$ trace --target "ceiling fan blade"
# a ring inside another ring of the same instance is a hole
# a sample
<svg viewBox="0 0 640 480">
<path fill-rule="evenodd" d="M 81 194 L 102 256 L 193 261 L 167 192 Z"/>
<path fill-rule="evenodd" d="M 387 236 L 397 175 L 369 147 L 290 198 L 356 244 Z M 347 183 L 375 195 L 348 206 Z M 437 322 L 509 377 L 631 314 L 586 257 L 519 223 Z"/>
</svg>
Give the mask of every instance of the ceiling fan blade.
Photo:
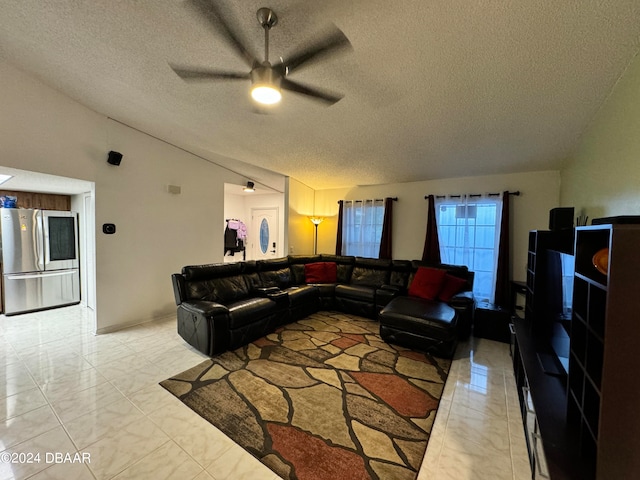
<svg viewBox="0 0 640 480">
<path fill-rule="evenodd" d="M 301 51 L 295 54 L 290 58 L 283 62 L 283 64 L 277 66 L 284 76 L 303 66 L 308 66 L 326 55 L 336 53 L 342 49 L 348 49 L 352 48 L 351 43 L 341 30 L 336 27 L 332 33 Z"/>
<path fill-rule="evenodd" d="M 215 0 L 188 0 L 187 3 L 194 10 L 201 15 L 206 18 L 209 23 L 217 33 L 221 29 L 230 44 L 243 59 L 251 68 L 260 63 L 255 56 L 251 54 L 234 29 L 224 17 L 220 9 Z"/>
<path fill-rule="evenodd" d="M 209 69 L 203 69 L 183 68 L 172 65 L 170 65 L 176 74 L 186 81 L 217 80 L 242 80 L 251 78 L 249 73 L 228 72 Z"/>
<path fill-rule="evenodd" d="M 284 77 L 281 82 L 281 88 L 286 90 L 305 95 L 313 99 L 318 100 L 331 105 L 337 102 L 343 98 L 343 95 L 341 95 L 324 92 L 314 88 L 308 87 L 292 81 Z"/>
</svg>

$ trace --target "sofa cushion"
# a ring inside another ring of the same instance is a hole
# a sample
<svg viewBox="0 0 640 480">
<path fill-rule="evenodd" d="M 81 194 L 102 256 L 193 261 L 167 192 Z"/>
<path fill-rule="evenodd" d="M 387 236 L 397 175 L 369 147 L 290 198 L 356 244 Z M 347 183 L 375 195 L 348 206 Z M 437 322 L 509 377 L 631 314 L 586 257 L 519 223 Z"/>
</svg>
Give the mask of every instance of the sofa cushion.
<svg viewBox="0 0 640 480">
<path fill-rule="evenodd" d="M 466 280 L 449 274 L 445 274 L 441 289 L 438 295 L 438 297 L 441 301 L 448 302 L 452 299 L 453 296 L 460 292 L 465 288 L 467 284 Z"/>
<path fill-rule="evenodd" d="M 263 272 L 264 271 L 259 272 L 259 276 L 263 287 L 277 287 L 281 289 L 285 289 L 291 285 L 291 279 L 290 272 L 289 268 L 285 268 L 279 270 Z"/>
<path fill-rule="evenodd" d="M 285 289 L 291 285 L 291 273 L 289 267 L 288 258 L 276 258 L 274 259 L 260 260 L 256 261 L 256 264 L 260 280 L 263 287 L 277 287 L 281 289 Z"/>
<path fill-rule="evenodd" d="M 411 262 L 407 260 L 392 260 L 392 268 L 389 281 L 389 285 L 403 289 L 407 288 L 409 278 L 411 271 Z"/>
<path fill-rule="evenodd" d="M 391 262 L 390 260 L 380 259 L 373 259 L 357 257 L 349 283 L 353 285 L 363 285 L 367 286 L 378 287 L 389 283 Z"/>
<path fill-rule="evenodd" d="M 375 288 L 370 287 L 366 286 L 352 285 L 337 285 L 335 288 L 335 293 L 336 297 L 348 298 L 360 301 L 374 303 L 375 295 Z"/>
<path fill-rule="evenodd" d="M 355 257 L 351 256 L 347 256 L 326 254 L 321 254 L 322 261 L 329 262 L 335 262 L 337 265 L 337 283 L 350 283 L 353 267 L 355 261 Z"/>
<path fill-rule="evenodd" d="M 309 285 L 307 286 L 295 286 L 287 288 L 285 291 L 288 295 L 289 305 L 293 307 L 317 301 L 319 298 L 320 293 L 318 287 Z"/>
<path fill-rule="evenodd" d="M 432 338 L 444 339 L 456 335 L 457 318 L 455 310 L 444 303 L 437 301 L 432 301 L 420 298 L 410 297 L 397 297 L 390 302 L 380 313 L 379 317 L 381 324 L 387 326 Z"/>
<path fill-rule="evenodd" d="M 305 284 L 305 265 L 309 263 L 313 263 L 321 261 L 321 257 L 318 253 L 317 255 L 289 255 L 288 258 L 289 266 L 291 273 L 291 279 L 292 285 L 301 285 Z"/>
<path fill-rule="evenodd" d="M 240 300 L 249 296 L 250 290 L 245 277 L 241 275 L 219 278 L 211 278 L 207 280 L 186 282 L 187 296 L 189 300 L 202 300 L 224 304 Z"/>
<path fill-rule="evenodd" d="M 280 307 L 276 302 L 270 299 L 258 297 L 260 298 L 251 298 L 239 301 L 228 305 L 229 329 L 236 329 L 245 325 L 256 322 L 269 315 L 277 311 Z"/>
<path fill-rule="evenodd" d="M 324 283 L 335 283 L 337 280 L 337 264 L 334 262 L 318 262 L 314 263 L 305 264 L 305 281 L 307 284 Z"/>
<path fill-rule="evenodd" d="M 430 300 L 436 299 L 442 287 L 444 279 L 446 273 L 445 270 L 427 267 L 419 267 L 409 287 L 408 294 L 412 296 Z"/>
</svg>

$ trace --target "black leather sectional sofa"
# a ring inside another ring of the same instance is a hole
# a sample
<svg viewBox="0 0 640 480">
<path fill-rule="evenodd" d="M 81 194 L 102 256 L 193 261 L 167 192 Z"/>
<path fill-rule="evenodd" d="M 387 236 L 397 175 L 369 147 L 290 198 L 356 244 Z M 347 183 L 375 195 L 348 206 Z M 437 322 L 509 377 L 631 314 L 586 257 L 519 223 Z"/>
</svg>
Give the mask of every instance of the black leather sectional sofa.
<svg viewBox="0 0 640 480">
<path fill-rule="evenodd" d="M 442 356 L 451 356 L 458 339 L 468 336 L 471 329 L 473 310 L 472 284 L 474 275 L 464 266 L 442 265 L 434 266 L 466 281 L 462 292 L 455 295 L 446 304 L 454 309 L 449 318 L 442 316 L 443 309 L 451 310 L 438 300 L 428 300 L 407 296 L 408 289 L 418 268 L 427 264 L 419 261 L 397 260 L 384 260 L 323 254 L 307 256 L 290 256 L 282 258 L 234 263 L 184 266 L 181 273 L 172 275 L 178 318 L 178 333 L 191 345 L 206 355 L 212 355 L 236 348 L 274 331 L 278 326 L 301 319 L 320 310 L 335 310 L 382 321 L 381 336 L 388 341 L 426 350 Z M 325 262 L 335 269 L 335 281 L 327 283 L 306 283 L 307 265 Z M 403 298 L 393 304 L 395 298 Z"/>
</svg>

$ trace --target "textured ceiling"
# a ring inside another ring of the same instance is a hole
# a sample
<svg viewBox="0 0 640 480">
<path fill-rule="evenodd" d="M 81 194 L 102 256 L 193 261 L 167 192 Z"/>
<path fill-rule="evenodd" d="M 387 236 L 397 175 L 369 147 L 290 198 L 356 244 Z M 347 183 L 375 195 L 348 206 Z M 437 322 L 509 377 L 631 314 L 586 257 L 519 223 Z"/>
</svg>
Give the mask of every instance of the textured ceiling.
<svg viewBox="0 0 640 480">
<path fill-rule="evenodd" d="M 169 63 L 245 72 L 249 70 L 219 33 L 179 0 L 3 0 L 0 4 L 0 56 L 98 112 L 208 158 L 219 155 L 288 175 L 314 188 L 325 188 L 552 169 L 558 169 L 640 47 L 640 0 L 456 0 L 442 1 L 408 0 L 393 2 L 379 0 L 319 1 L 274 0 L 267 5 L 255 0 L 217 0 L 259 57 L 263 56 L 263 33 L 254 16 L 258 7 L 271 6 L 280 18 L 271 34 L 271 56 L 286 58 L 334 22 L 352 42 L 353 50 L 291 74 L 290 79 L 346 95 L 331 107 L 288 92 L 270 115 L 255 114 L 248 93 L 249 82 L 186 83 L 171 70 Z"/>
</svg>

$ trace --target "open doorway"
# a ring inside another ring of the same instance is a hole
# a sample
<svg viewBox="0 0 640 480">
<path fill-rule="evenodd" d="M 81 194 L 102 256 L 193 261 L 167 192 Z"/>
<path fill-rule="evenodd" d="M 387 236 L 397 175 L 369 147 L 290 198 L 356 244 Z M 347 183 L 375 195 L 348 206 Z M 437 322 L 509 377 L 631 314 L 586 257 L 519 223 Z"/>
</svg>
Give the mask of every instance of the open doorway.
<svg viewBox="0 0 640 480">
<path fill-rule="evenodd" d="M 69 198 L 69 209 L 77 213 L 78 223 L 78 243 L 80 267 L 80 300 L 81 304 L 94 311 L 96 307 L 95 234 L 95 186 L 93 182 L 0 166 L 0 175 L 5 175 L 10 177 L 0 185 L 0 191 L 13 192 L 13 196 L 29 198 L 30 200 L 17 205 L 23 205 L 27 208 L 38 208 L 38 205 L 32 203 L 35 198 L 47 196 L 63 196 Z M 49 207 L 39 207 L 46 209 L 58 209 Z M 92 328 L 95 332 L 95 324 Z"/>
<path fill-rule="evenodd" d="M 254 260 L 284 256 L 286 250 L 284 228 L 284 194 L 265 186 L 255 185 L 254 192 L 246 192 L 243 185 L 225 183 L 224 190 L 224 223 L 221 227 L 225 240 L 224 263 L 233 263 L 245 260 Z M 270 215 L 266 221 L 268 234 L 266 236 L 263 219 L 261 216 L 256 227 L 256 216 L 266 212 Z M 242 230 L 234 235 L 228 230 L 230 222 L 233 227 L 239 226 Z M 239 250 L 234 251 L 231 247 L 235 244 Z"/>
</svg>

